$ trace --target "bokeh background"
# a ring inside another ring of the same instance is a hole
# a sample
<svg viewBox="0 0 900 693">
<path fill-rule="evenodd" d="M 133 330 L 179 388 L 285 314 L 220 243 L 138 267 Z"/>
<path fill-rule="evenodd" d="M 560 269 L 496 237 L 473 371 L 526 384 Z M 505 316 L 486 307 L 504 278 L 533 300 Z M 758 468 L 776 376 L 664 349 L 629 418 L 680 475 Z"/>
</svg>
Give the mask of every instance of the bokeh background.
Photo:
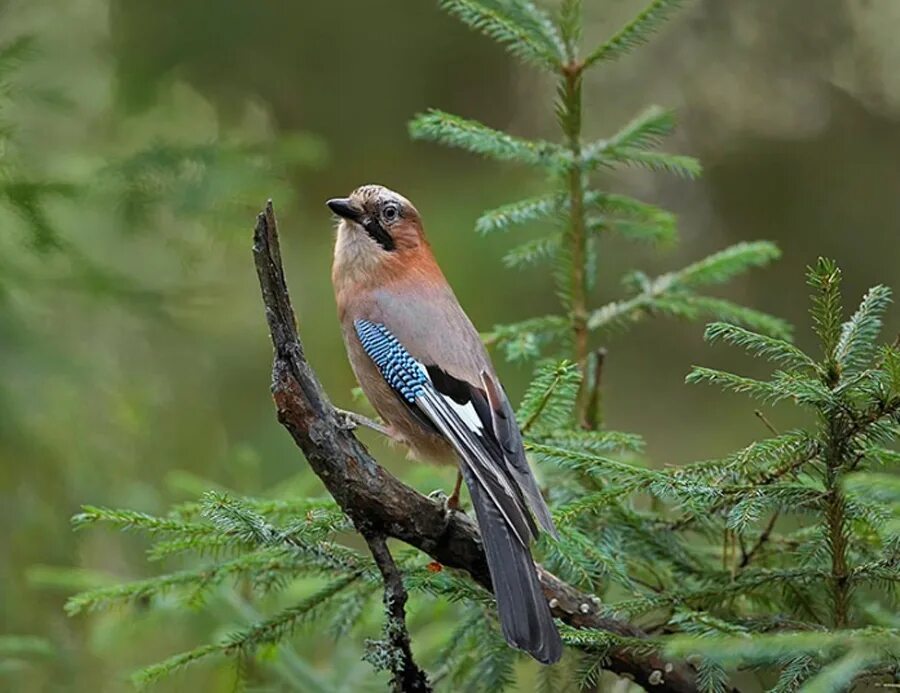
<svg viewBox="0 0 900 693">
<path fill-rule="evenodd" d="M 481 211 L 543 188 L 535 174 L 408 139 L 406 125 L 413 113 L 434 106 L 528 136 L 554 137 L 551 85 L 440 11 L 434 2 L 420 0 L 300 2 L 233 0 L 0 0 L 0 47 L 17 52 L 16 67 L 0 74 L 0 538 L 0 636 L 34 636 L 0 655 L 0 691 L 127 691 L 129 671 L 212 638 L 252 615 L 249 604 L 222 596 L 201 612 L 130 610 L 69 619 L 61 607 L 72 591 L 170 570 L 146 561 L 142 539 L 100 531 L 73 533 L 68 520 L 84 502 L 157 512 L 212 487 L 255 496 L 275 490 L 314 495 L 322 491 L 276 421 L 268 394 L 270 350 L 249 253 L 254 214 L 269 196 L 275 199 L 290 284 L 309 357 L 337 403 L 352 407 L 352 377 L 343 355 L 330 287 L 331 221 L 322 201 L 371 181 L 400 190 L 419 206 L 440 263 L 474 321 L 482 329 L 553 310 L 555 299 L 546 270 L 504 270 L 500 259 L 515 238 L 475 236 L 472 224 Z M 677 109 L 681 126 L 666 148 L 697 156 L 706 168 L 702 180 L 690 182 L 644 172 L 610 175 L 603 185 L 666 206 L 680 217 L 681 244 L 661 251 L 612 241 L 603 246 L 595 305 L 620 296 L 619 279 L 630 268 L 662 273 L 739 240 L 773 239 L 785 252 L 782 261 L 725 289 L 724 295 L 799 323 L 797 342 L 809 345 L 803 268 L 821 254 L 840 260 L 850 297 L 879 282 L 900 287 L 900 8 L 895 0 L 694 0 L 649 47 L 592 75 L 585 87 L 588 136 L 609 134 L 651 102 Z M 682 383 L 691 363 L 753 369 L 736 354 L 704 345 L 701 326 L 651 320 L 608 342 L 605 401 L 608 424 L 645 435 L 652 464 L 677 464 L 721 453 L 763 433 L 746 400 Z M 297 632 L 290 661 L 309 690 L 355 690 L 384 684 L 359 657 L 359 642 L 335 643 L 317 632 Z M 587 1 L 587 43 L 598 41 L 641 6 L 630 0 Z M 161 686 L 164 690 L 230 690 L 234 672 L 222 664 L 194 669 Z M 379 457 L 415 484 L 450 484 L 450 474 L 409 468 L 379 440 L 362 433 Z M 514 400 L 531 373 L 526 365 L 499 365 Z M 423 640 L 440 638 L 442 623 L 415 624 Z M 900 311 L 893 311 L 888 332 L 900 330 Z"/>
</svg>

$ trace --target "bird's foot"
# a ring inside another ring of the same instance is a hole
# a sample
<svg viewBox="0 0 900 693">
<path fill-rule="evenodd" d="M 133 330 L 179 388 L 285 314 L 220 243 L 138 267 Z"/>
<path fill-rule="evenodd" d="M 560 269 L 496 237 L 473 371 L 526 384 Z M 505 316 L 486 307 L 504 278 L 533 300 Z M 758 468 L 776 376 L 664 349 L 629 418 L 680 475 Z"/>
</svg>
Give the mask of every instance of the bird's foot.
<svg viewBox="0 0 900 693">
<path fill-rule="evenodd" d="M 446 493 L 441 489 L 436 489 L 428 494 L 428 498 L 442 502 L 442 504 L 446 504 L 449 499 Z"/>
<path fill-rule="evenodd" d="M 459 501 L 459 494 L 449 496 L 441 489 L 437 489 L 428 494 L 429 499 L 438 501 L 441 505 L 444 511 L 445 516 L 449 518 L 451 514 L 456 512 L 465 514 L 465 512 L 461 507 Z"/>
<path fill-rule="evenodd" d="M 340 429 L 348 431 L 352 431 L 358 428 L 357 422 L 350 416 L 350 412 L 337 409 L 336 412 L 337 424 Z"/>
<path fill-rule="evenodd" d="M 339 426 L 345 430 L 351 431 L 361 427 L 369 428 L 387 437 L 391 437 L 390 431 L 381 423 L 370 418 L 352 411 L 344 410 L 336 408 Z"/>
</svg>

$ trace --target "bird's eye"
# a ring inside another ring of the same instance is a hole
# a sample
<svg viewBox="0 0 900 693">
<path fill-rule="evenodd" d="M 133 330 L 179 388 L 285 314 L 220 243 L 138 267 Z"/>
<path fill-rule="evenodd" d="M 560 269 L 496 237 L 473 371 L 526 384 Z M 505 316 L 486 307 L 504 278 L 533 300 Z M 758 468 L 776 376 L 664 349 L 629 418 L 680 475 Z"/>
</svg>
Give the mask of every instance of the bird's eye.
<svg viewBox="0 0 900 693">
<path fill-rule="evenodd" d="M 394 203 L 386 203 L 382 209 L 382 216 L 385 222 L 392 223 L 399 217 L 400 213 L 399 206 Z"/>
</svg>

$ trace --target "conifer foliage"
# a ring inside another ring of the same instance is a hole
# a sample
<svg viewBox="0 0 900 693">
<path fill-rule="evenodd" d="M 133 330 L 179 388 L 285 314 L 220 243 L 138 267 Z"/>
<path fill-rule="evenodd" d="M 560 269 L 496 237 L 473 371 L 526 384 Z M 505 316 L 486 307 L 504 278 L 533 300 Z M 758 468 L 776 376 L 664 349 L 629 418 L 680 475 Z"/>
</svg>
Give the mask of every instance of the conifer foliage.
<svg viewBox="0 0 900 693">
<path fill-rule="evenodd" d="M 658 146 L 675 125 L 671 112 L 650 107 L 607 138 L 590 141 L 583 136 L 582 88 L 585 73 L 644 44 L 680 3 L 675 0 L 656 0 L 607 41 L 584 52 L 580 0 L 563 0 L 553 13 L 524 0 L 441 0 L 444 10 L 507 47 L 516 58 L 557 78 L 559 141 L 535 141 L 508 134 L 473 120 L 435 110 L 416 116 L 410 133 L 497 160 L 531 167 L 547 176 L 547 193 L 492 209 L 476 221 L 477 232 L 490 233 L 539 222 L 547 233 L 510 251 L 507 265 L 548 264 L 561 302 L 558 313 L 495 328 L 486 339 L 512 359 L 541 359 L 517 413 L 529 453 L 539 469 L 560 534 L 559 542 L 544 538 L 536 553 L 547 569 L 601 601 L 608 614 L 635 622 L 651 637 L 630 639 L 603 630 L 561 628 L 569 650 L 561 664 L 540 671 L 544 690 L 574 690 L 597 684 L 608 656 L 617 650 L 654 651 L 695 663 L 698 689 L 717 693 L 748 682 L 775 691 L 838 691 L 860 680 L 897 681 L 900 668 L 900 625 L 896 613 L 900 570 L 900 486 L 890 468 L 900 462 L 900 343 L 879 344 L 879 332 L 891 292 L 876 285 L 849 318 L 844 315 L 840 270 L 832 261 L 820 260 L 809 272 L 813 325 L 822 353 L 807 354 L 792 343 L 786 322 L 704 292 L 779 257 L 776 247 L 766 242 L 743 242 L 656 278 L 634 271 L 626 279 L 627 296 L 596 307 L 590 304 L 603 238 L 613 234 L 655 243 L 675 240 L 674 216 L 648 202 L 594 188 L 592 173 L 627 165 L 693 178 L 701 169 L 691 157 L 661 152 Z M 75 595 L 66 606 L 71 615 L 134 602 L 152 606 L 173 600 L 200 608 L 213 592 L 235 584 L 246 603 L 267 605 L 246 627 L 135 673 L 137 683 L 150 683 L 213 654 L 233 656 L 242 675 L 273 661 L 271 679 L 301 686 L 276 665 L 298 626 L 314 622 L 335 637 L 351 637 L 380 611 L 381 574 L 370 556 L 343 541 L 351 524 L 330 499 L 253 499 L 210 493 L 159 517 L 123 510 L 88 507 L 74 519 L 78 528 L 100 523 L 151 535 L 150 559 L 194 556 L 184 570 Z M 810 426 L 781 432 L 760 412 L 772 435 L 724 457 L 675 468 L 649 467 L 640 436 L 606 429 L 599 407 L 602 358 L 597 338 L 651 316 L 712 320 L 705 338 L 745 350 L 776 367 L 768 380 L 697 366 L 686 380 L 748 395 L 765 404 L 782 403 L 809 411 Z M 440 644 L 416 652 L 438 690 L 503 690 L 513 682 L 519 653 L 507 647 L 499 633 L 489 593 L 453 571 L 428 564 L 416 551 L 397 554 L 397 566 L 419 614 L 452 602 L 455 616 Z M 389 624 L 380 639 L 368 641 L 365 658 L 378 669 L 393 670 L 395 656 Z M 291 586 L 313 579 L 317 588 L 294 600 Z M 664 691 L 666 671 L 659 670 L 658 685 Z"/>
<path fill-rule="evenodd" d="M 840 271 L 832 261 L 821 259 L 808 273 L 813 292 L 811 316 L 822 354 L 808 355 L 789 342 L 722 321 L 709 324 L 705 339 L 735 346 L 776 365 L 771 378 L 763 380 L 698 366 L 688 374 L 687 383 L 707 383 L 772 404 L 783 401 L 811 412 L 813 422 L 806 428 L 773 434 L 725 457 L 665 470 L 648 469 L 606 453 L 602 441 L 615 435 L 578 432 L 570 439 L 555 426 L 531 432 L 530 448 L 552 472 L 557 520 L 563 541 L 548 548 L 551 566 L 569 579 L 604 594 L 608 612 L 650 625 L 660 647 L 671 655 L 696 658 L 700 683 L 705 690 L 726 690 L 731 673 L 750 670 L 772 691 L 844 690 L 858 680 L 895 681 L 900 669 L 900 632 L 896 618 L 900 556 L 898 485 L 888 466 L 900 461 L 896 446 L 900 430 L 900 340 L 879 346 L 878 337 L 891 292 L 883 285 L 872 288 L 849 318 L 844 318 Z M 609 633 L 572 631 L 569 641 L 585 647 L 595 638 L 598 652 L 611 646 Z M 547 366 L 536 383 L 563 383 Z M 558 384 L 559 396 L 573 404 L 574 388 Z M 618 440 L 606 449 L 627 446 Z"/>
</svg>

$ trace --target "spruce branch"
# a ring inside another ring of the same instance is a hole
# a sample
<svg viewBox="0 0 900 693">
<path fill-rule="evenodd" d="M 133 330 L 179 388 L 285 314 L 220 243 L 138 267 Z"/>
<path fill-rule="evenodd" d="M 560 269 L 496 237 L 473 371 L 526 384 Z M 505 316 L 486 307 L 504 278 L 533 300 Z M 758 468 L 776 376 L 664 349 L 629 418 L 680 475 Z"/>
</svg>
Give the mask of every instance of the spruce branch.
<svg viewBox="0 0 900 693">
<path fill-rule="evenodd" d="M 521 430 L 523 435 L 529 434 L 538 423 L 542 429 L 565 429 L 571 422 L 572 406 L 581 382 L 580 372 L 569 362 L 564 360 L 558 363 L 548 362 L 539 366 L 517 412 L 517 420 L 522 421 Z"/>
<path fill-rule="evenodd" d="M 671 242 L 674 238 L 674 226 L 655 223 L 649 223 L 638 220 L 613 218 L 604 216 L 590 216 L 587 220 L 587 229 L 593 233 L 609 231 L 626 239 L 636 241 L 660 245 Z"/>
<path fill-rule="evenodd" d="M 809 583 L 820 584 L 828 579 L 828 572 L 813 568 L 791 568 L 780 570 L 749 570 L 736 576 L 727 585 L 717 581 L 695 586 L 673 588 L 657 594 L 653 594 L 618 602 L 608 608 L 607 612 L 629 618 L 661 608 L 678 604 L 701 605 L 713 605 L 731 595 L 744 595 L 776 583 L 790 583 L 794 584 Z"/>
<path fill-rule="evenodd" d="M 483 213 L 476 221 L 475 227 L 476 231 L 482 234 L 486 234 L 497 231 L 504 231 L 515 225 L 520 225 L 550 218 L 563 209 L 566 203 L 564 196 L 558 193 L 552 193 L 510 203 Z"/>
<path fill-rule="evenodd" d="M 562 0 L 559 10 L 557 23 L 564 43 L 567 63 L 575 62 L 582 31 L 582 0 Z"/>
<path fill-rule="evenodd" d="M 135 684 L 142 687 L 155 683 L 192 664 L 213 655 L 232 655 L 251 652 L 262 645 L 276 643 L 292 633 L 302 622 L 311 620 L 313 614 L 322 609 L 336 596 L 360 579 L 363 575 L 363 571 L 352 571 L 337 578 L 323 588 L 302 601 L 248 627 L 233 633 L 216 643 L 211 643 L 173 656 L 137 671 L 131 677 Z"/>
<path fill-rule="evenodd" d="M 756 333 L 738 326 L 720 322 L 708 324 L 704 336 L 708 342 L 713 343 L 720 340 L 733 345 L 742 347 L 757 356 L 780 364 L 793 369 L 807 369 L 815 371 L 816 365 L 812 359 L 795 346 L 784 340 Z"/>
<path fill-rule="evenodd" d="M 693 636 L 681 636 L 669 640 L 666 650 L 674 655 L 686 656 L 699 653 L 729 667 L 763 665 L 779 657 L 797 657 L 803 655 L 822 657 L 827 661 L 828 657 L 853 652 L 883 652 L 893 655 L 900 655 L 900 639 L 893 629 L 871 628 L 826 632 L 819 629 L 809 630 L 805 632 L 780 632 L 757 634 L 752 637 L 741 635 L 711 639 Z"/>
<path fill-rule="evenodd" d="M 689 287 L 710 286 L 724 283 L 752 268 L 764 267 L 781 256 L 780 250 L 773 243 L 766 241 L 738 243 L 690 265 L 679 271 L 677 277 L 679 283 Z"/>
<path fill-rule="evenodd" d="M 210 534 L 212 528 L 207 524 L 192 522 L 187 522 L 171 517 L 156 517 L 142 512 L 85 505 L 81 512 L 72 517 L 71 522 L 76 530 L 97 524 L 105 523 L 124 531 L 142 530 L 152 535 L 176 533 L 182 536 L 205 536 Z"/>
<path fill-rule="evenodd" d="M 729 320 L 783 339 L 790 335 L 790 328 L 784 321 L 737 305 L 730 302 L 696 293 L 698 288 L 722 283 L 752 268 L 765 266 L 781 255 L 778 249 L 769 242 L 740 243 L 713 254 L 678 271 L 651 278 L 635 272 L 628 283 L 637 286 L 638 292 L 630 298 L 609 303 L 595 310 L 590 314 L 587 325 L 591 331 L 617 329 L 640 320 L 649 315 L 661 315 L 690 320 L 705 316 L 721 320 Z"/>
<path fill-rule="evenodd" d="M 825 406 L 840 408 L 842 404 L 830 391 L 817 380 L 794 372 L 776 371 L 770 380 L 763 381 L 705 367 L 695 366 L 685 379 L 687 384 L 700 383 L 714 384 L 724 389 L 745 394 L 769 404 L 775 404 L 782 401 L 791 399 L 798 403 L 811 408 L 817 408 Z"/>
<path fill-rule="evenodd" d="M 565 57 L 565 47 L 556 27 L 547 15 L 532 3 L 526 0 L 440 0 L 441 7 L 466 24 L 502 44 L 514 55 L 551 71 L 557 69 Z"/>
<path fill-rule="evenodd" d="M 132 674 L 131 679 L 134 685 L 140 688 L 147 687 L 196 662 L 202 660 L 211 655 L 220 654 L 225 651 L 226 645 L 217 643 L 210 643 L 172 656 L 160 662 L 143 668 Z"/>
<path fill-rule="evenodd" d="M 548 142 L 524 140 L 491 128 L 481 123 L 435 109 L 431 109 L 417 116 L 410 122 L 409 129 L 412 138 L 439 142 L 500 161 L 511 161 L 546 168 L 556 168 L 565 165 L 566 157 L 557 145 Z"/>
<path fill-rule="evenodd" d="M 796 473 L 820 455 L 823 449 L 818 441 L 812 439 L 804 432 L 796 432 L 774 439 L 752 444 L 746 448 L 726 458 L 722 467 L 717 467 L 717 471 L 735 467 L 739 468 L 744 464 L 756 466 L 761 462 L 770 460 L 771 464 L 760 469 L 750 469 L 742 477 L 750 487 L 756 490 L 768 485 L 778 483 L 785 477 Z M 723 492 L 712 504 L 704 509 L 704 518 L 699 517 L 696 513 L 689 513 L 669 525 L 671 530 L 681 530 L 712 514 L 720 511 L 733 501 L 734 495 L 741 495 L 743 488 L 738 488 L 729 493 Z M 673 476 L 691 476 L 698 469 L 704 472 L 705 463 L 698 463 L 676 471 Z"/>
<path fill-rule="evenodd" d="M 559 251 L 562 241 L 560 234 L 554 234 L 541 238 L 535 239 L 515 247 L 506 253 L 503 258 L 504 265 L 511 268 L 519 268 L 534 265 L 546 259 L 554 257 Z"/>
<path fill-rule="evenodd" d="M 702 167 L 698 160 L 690 156 L 650 151 L 645 151 L 640 149 L 624 147 L 611 153 L 613 160 L 628 165 L 647 169 L 654 172 L 670 174 L 690 180 L 698 178 L 702 172 Z"/>
<path fill-rule="evenodd" d="M 579 160 L 586 171 L 622 164 L 642 166 L 651 170 L 671 173 L 690 179 L 698 177 L 702 169 L 700 163 L 692 157 L 653 151 L 675 127 L 674 112 L 653 106 L 643 112 L 630 121 L 613 136 L 584 145 L 581 151 Z"/>
<path fill-rule="evenodd" d="M 176 590 L 187 590 L 187 603 L 200 604 L 207 591 L 227 579 L 253 575 L 265 576 L 272 575 L 274 570 L 285 576 L 309 572 L 309 567 L 303 560 L 299 560 L 285 549 L 266 549 L 196 570 L 188 570 L 147 579 L 104 587 L 75 595 L 67 601 L 65 607 L 67 614 L 74 615 L 89 611 L 94 611 L 118 604 L 131 603 L 169 593 Z"/>
<path fill-rule="evenodd" d="M 589 191 L 586 195 L 585 201 L 590 211 L 596 211 L 642 221 L 652 222 L 671 228 L 673 233 L 676 222 L 675 216 L 671 213 L 654 205 L 638 200 L 626 195 L 616 193 L 596 191 Z"/>
<path fill-rule="evenodd" d="M 835 350 L 835 361 L 845 371 L 856 372 L 865 367 L 871 362 L 875 351 L 875 342 L 882 326 L 882 316 L 891 300 L 891 290 L 879 284 L 868 291 L 858 309 L 843 326 Z"/>
<path fill-rule="evenodd" d="M 447 513 L 441 504 L 414 491 L 381 468 L 350 432 L 340 426 L 336 413 L 304 355 L 284 276 L 272 203 L 258 216 L 254 236 L 254 257 L 274 352 L 272 390 L 279 421 L 287 428 L 312 468 L 361 533 L 378 533 L 400 539 L 425 552 L 445 566 L 464 570 L 479 584 L 490 590 L 490 578 L 475 524 L 462 513 Z M 644 638 L 644 632 L 626 621 L 604 617 L 593 599 L 538 565 L 540 583 L 556 617 L 575 628 L 593 628 L 629 638 Z M 630 677 L 648 687 L 665 672 L 664 682 L 654 687 L 658 691 L 697 691 L 695 673 L 688 664 L 664 660 L 655 652 L 634 652 L 627 648 L 615 648 L 609 653 L 605 668 Z"/>
<path fill-rule="evenodd" d="M 676 219 L 672 214 L 660 208 L 625 195 L 596 191 L 586 191 L 584 200 L 586 211 L 592 215 L 588 219 L 588 225 L 591 231 L 600 231 L 608 228 L 626 237 L 663 243 L 674 240 L 676 233 Z M 510 203 L 486 212 L 476 220 L 475 230 L 482 234 L 508 230 L 512 227 L 539 221 L 555 220 L 560 214 L 568 214 L 569 206 L 567 198 L 560 193 L 553 193 Z"/>
<path fill-rule="evenodd" d="M 675 116 L 673 111 L 661 108 L 657 106 L 652 106 L 636 116 L 614 135 L 604 143 L 605 148 L 613 150 L 624 148 L 632 148 L 642 150 L 654 148 L 660 144 L 664 138 L 672 133 L 675 128 Z M 589 152 L 591 147 L 586 148 Z"/>
<path fill-rule="evenodd" d="M 589 66 L 600 61 L 614 60 L 647 42 L 652 34 L 659 30 L 669 17 L 683 4 L 683 0 L 654 0 L 638 15 L 625 26 L 591 53 L 585 60 L 585 65 Z"/>
<path fill-rule="evenodd" d="M 811 315 L 813 319 L 814 329 L 821 342 L 830 381 L 834 381 L 838 376 L 835 352 L 840 336 L 843 309 L 841 290 L 842 272 L 833 260 L 820 257 L 815 266 L 807 269 L 807 282 L 815 291 L 812 302 Z"/>
<path fill-rule="evenodd" d="M 512 361 L 531 359 L 539 355 L 543 346 L 564 336 L 569 328 L 569 321 L 564 316 L 556 315 L 548 315 L 527 319 L 521 322 L 504 325 L 496 325 L 491 332 L 483 336 L 484 343 L 489 346 L 497 346 L 504 349 L 507 360 Z"/>
<path fill-rule="evenodd" d="M 366 571 L 361 569 L 347 572 L 339 576 L 319 590 L 295 604 L 228 636 L 223 644 L 226 652 L 242 651 L 247 652 L 257 649 L 260 645 L 276 643 L 292 633 L 301 623 L 313 621 L 317 615 L 327 608 L 332 600 L 366 575 Z"/>
</svg>

